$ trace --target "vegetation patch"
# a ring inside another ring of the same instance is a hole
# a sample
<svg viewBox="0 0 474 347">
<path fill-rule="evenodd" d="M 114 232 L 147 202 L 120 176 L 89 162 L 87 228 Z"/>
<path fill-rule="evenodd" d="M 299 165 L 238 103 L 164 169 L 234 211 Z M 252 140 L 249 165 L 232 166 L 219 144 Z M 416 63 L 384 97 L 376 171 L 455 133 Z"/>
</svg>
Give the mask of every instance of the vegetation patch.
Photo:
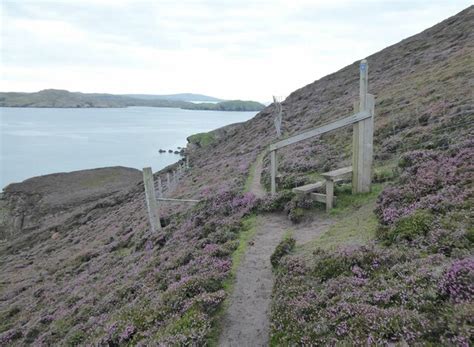
<svg viewBox="0 0 474 347">
<path fill-rule="evenodd" d="M 280 260 L 273 296 L 271 323 L 271 345 L 330 345 L 334 344 L 379 345 L 392 344 L 469 345 L 472 340 L 473 293 L 474 257 L 471 236 L 472 222 L 467 216 L 472 205 L 472 190 L 465 175 L 472 166 L 474 151 L 471 143 L 465 143 L 446 152 L 413 152 L 406 155 L 400 165 L 402 172 L 399 180 L 384 189 L 376 203 L 376 216 L 361 227 L 351 218 L 344 220 L 344 211 L 349 212 L 344 196 L 334 215 L 343 218 L 303 252 L 288 255 Z M 345 230 L 361 230 L 362 242 L 354 242 L 356 233 L 344 237 Z M 373 208 L 374 195 L 351 197 L 362 204 L 371 199 Z M 453 200 L 453 191 L 462 195 L 466 200 Z M 356 210 L 366 215 L 371 211 L 364 206 Z"/>
<path fill-rule="evenodd" d="M 212 144 L 215 140 L 214 136 L 212 132 L 207 132 L 203 133 L 200 133 L 192 135 L 187 138 L 188 142 L 197 146 L 201 148 L 204 148 Z"/>
<path fill-rule="evenodd" d="M 283 240 L 279 243 L 275 249 L 275 250 L 271 256 L 270 260 L 273 267 L 276 268 L 279 266 L 280 261 L 284 256 L 288 254 L 294 249 L 296 242 L 296 241 L 292 236 L 288 235 L 286 235 Z"/>
</svg>

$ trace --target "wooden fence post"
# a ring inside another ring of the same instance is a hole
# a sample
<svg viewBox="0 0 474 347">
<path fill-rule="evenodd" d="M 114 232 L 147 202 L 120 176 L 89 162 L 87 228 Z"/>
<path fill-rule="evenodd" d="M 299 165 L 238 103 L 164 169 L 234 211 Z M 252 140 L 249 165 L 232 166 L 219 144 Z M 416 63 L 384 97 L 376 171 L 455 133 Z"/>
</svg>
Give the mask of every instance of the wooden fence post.
<svg viewBox="0 0 474 347">
<path fill-rule="evenodd" d="M 271 193 L 272 195 L 276 194 L 276 179 L 277 163 L 276 152 L 275 150 L 270 152 L 271 156 L 271 169 L 270 167 L 271 173 Z"/>
<path fill-rule="evenodd" d="M 164 196 L 163 195 L 162 183 L 160 175 L 158 178 L 158 195 L 160 198 Z"/>
<path fill-rule="evenodd" d="M 365 119 L 354 124 L 353 129 L 353 157 L 352 159 L 353 173 L 352 179 L 353 193 L 361 193 L 370 191 L 371 181 L 373 148 L 373 125 L 374 97 L 368 94 L 368 65 L 365 59 L 360 62 L 360 89 L 358 110 L 353 110 L 361 112 L 366 111 L 372 112 L 372 117 Z"/>
<path fill-rule="evenodd" d="M 153 179 L 152 169 L 149 167 L 143 169 L 143 176 L 145 191 L 146 200 L 149 219 L 151 230 L 153 233 L 161 229 L 161 225 L 158 210 L 158 204 L 156 199 L 154 186 Z"/>
</svg>

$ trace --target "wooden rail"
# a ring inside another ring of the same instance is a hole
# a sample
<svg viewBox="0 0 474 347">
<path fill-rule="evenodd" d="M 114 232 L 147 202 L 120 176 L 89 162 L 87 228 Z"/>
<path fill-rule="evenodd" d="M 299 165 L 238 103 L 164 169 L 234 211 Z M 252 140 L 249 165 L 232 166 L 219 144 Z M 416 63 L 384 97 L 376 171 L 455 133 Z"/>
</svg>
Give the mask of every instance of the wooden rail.
<svg viewBox="0 0 474 347">
<path fill-rule="evenodd" d="M 360 62 L 360 80 L 359 101 L 354 106 L 354 114 L 348 117 L 337 120 L 333 122 L 274 143 L 269 146 L 270 154 L 271 190 L 272 195 L 276 193 L 276 180 L 278 164 L 277 150 L 304 140 L 353 124 L 352 186 L 355 193 L 369 192 L 371 187 L 372 166 L 373 158 L 373 140 L 375 105 L 375 97 L 367 93 L 368 89 L 368 65 L 365 59 Z M 332 187 L 330 184 L 326 189 L 330 191 L 332 196 Z M 332 206 L 331 201 L 327 205 Z"/>
<path fill-rule="evenodd" d="M 363 111 L 350 116 L 322 126 L 299 134 L 280 141 L 270 145 L 269 150 L 273 151 L 310 138 L 326 133 L 344 126 L 350 125 L 371 117 L 371 114 L 367 111 Z"/>
<path fill-rule="evenodd" d="M 164 198 L 158 198 L 155 200 L 160 201 L 178 202 L 184 202 L 199 203 L 200 201 L 201 200 L 186 199 L 182 199 Z"/>
</svg>

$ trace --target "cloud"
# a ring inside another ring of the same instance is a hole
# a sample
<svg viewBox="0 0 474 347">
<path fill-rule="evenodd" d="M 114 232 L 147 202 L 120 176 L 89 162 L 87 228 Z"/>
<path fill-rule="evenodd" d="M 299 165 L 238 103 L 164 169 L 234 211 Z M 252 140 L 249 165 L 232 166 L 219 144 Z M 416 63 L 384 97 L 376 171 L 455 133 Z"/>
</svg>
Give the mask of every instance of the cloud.
<svg viewBox="0 0 474 347">
<path fill-rule="evenodd" d="M 2 78 L 0 90 L 32 91 L 47 88 L 59 88 L 89 92 L 127 93 L 131 92 L 150 93 L 199 92 L 226 98 L 269 100 L 272 94 L 286 95 L 308 83 L 430 26 L 470 5 L 468 1 L 419 0 L 409 1 L 336 0 L 332 1 L 304 0 L 282 1 L 221 1 L 126 1 L 92 0 L 72 1 L 16 1 L 4 0 L 1 4 Z"/>
</svg>

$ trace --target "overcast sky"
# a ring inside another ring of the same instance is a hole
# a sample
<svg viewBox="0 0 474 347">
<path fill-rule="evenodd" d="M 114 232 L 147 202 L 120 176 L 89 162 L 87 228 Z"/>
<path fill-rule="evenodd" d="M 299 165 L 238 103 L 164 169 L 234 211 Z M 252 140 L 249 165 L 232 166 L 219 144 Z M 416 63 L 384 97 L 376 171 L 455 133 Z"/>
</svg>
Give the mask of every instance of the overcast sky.
<svg viewBox="0 0 474 347">
<path fill-rule="evenodd" d="M 166 94 L 184 92 L 202 93 L 227 99 L 250 99 L 269 102 L 271 95 L 287 95 L 294 90 L 431 26 L 469 6 L 473 2 L 461 0 L 351 1 L 347 0 L 229 1 L 224 0 L 190 1 L 183 0 L 167 1 L 159 0 L 145 1 L 96 0 L 56 1 L 1 0 L 1 78 L 0 91 L 35 91 L 50 88 L 87 92 Z"/>
</svg>

